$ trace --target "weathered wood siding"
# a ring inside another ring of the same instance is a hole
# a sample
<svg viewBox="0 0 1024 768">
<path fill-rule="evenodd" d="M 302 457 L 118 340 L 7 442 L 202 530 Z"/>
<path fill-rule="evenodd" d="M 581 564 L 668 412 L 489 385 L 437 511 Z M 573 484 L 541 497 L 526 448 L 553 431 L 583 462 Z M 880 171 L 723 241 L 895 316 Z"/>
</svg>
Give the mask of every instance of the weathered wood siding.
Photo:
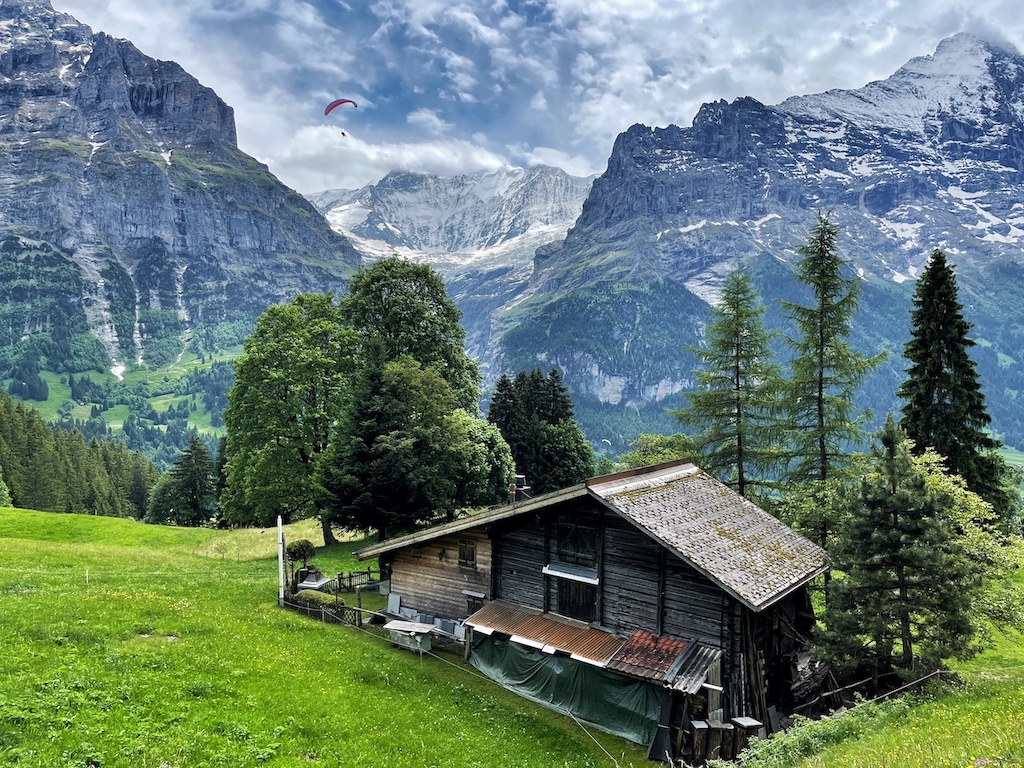
<svg viewBox="0 0 1024 768">
<path fill-rule="evenodd" d="M 625 633 L 640 629 L 651 632 L 657 632 L 659 577 L 661 558 L 660 546 L 622 518 L 610 514 L 604 516 L 602 529 L 604 533 L 602 556 L 603 561 L 599 569 L 601 577 L 603 624 Z"/>
<path fill-rule="evenodd" d="M 544 609 L 544 592 L 545 578 L 541 571 L 548 561 L 545 552 L 545 523 L 530 515 L 526 520 L 517 521 L 517 525 L 504 527 L 496 536 L 496 541 L 498 570 L 495 577 L 495 597 L 524 606 L 540 609 Z"/>
<path fill-rule="evenodd" d="M 685 563 L 670 555 L 666 563 L 663 627 L 664 634 L 688 638 L 717 647 L 722 647 L 722 638 L 730 632 L 729 600 L 728 595 L 704 576 Z"/>
<path fill-rule="evenodd" d="M 468 616 L 468 598 L 461 590 L 469 590 L 484 594 L 487 600 L 491 599 L 491 574 L 492 552 L 490 540 L 482 531 L 467 531 L 450 537 L 440 538 L 422 546 L 419 557 L 415 557 L 413 547 L 407 547 L 395 552 L 391 564 L 391 592 L 400 594 L 403 607 L 415 608 L 419 612 L 441 617 L 462 619 Z M 458 564 L 459 539 L 473 540 L 476 544 L 476 568 Z M 438 556 L 441 549 L 446 553 L 443 559 Z"/>
</svg>

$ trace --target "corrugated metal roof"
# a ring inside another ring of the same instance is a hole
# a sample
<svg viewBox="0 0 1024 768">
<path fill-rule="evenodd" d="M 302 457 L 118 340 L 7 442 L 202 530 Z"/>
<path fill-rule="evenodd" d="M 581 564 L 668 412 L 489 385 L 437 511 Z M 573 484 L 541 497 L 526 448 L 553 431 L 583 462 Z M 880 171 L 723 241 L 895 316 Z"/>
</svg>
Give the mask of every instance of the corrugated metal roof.
<svg viewBox="0 0 1024 768">
<path fill-rule="evenodd" d="M 611 508 L 631 521 L 754 610 L 761 610 L 823 571 L 826 566 L 826 554 L 822 549 L 722 483 L 690 464 L 674 464 L 645 474 L 592 480 L 588 489 Z"/>
<path fill-rule="evenodd" d="M 693 644 L 689 641 L 675 638 L 661 637 L 642 630 L 636 630 L 615 654 L 607 665 L 608 669 L 624 673 L 634 677 L 662 682 L 670 680 L 673 669 L 679 659 Z"/>
<path fill-rule="evenodd" d="M 599 666 L 605 666 L 625 641 L 621 636 L 591 627 L 587 624 L 551 614 L 501 601 L 495 601 L 486 605 L 466 620 L 466 624 L 477 630 L 490 634 L 494 632 L 510 635 L 513 641 L 553 653 L 557 651 L 570 654 L 572 658 Z"/>
<path fill-rule="evenodd" d="M 700 690 L 701 686 L 706 680 L 709 668 L 722 657 L 722 650 L 702 645 L 694 645 L 690 653 L 684 659 L 670 686 L 673 689 L 689 694 L 693 694 Z"/>
</svg>

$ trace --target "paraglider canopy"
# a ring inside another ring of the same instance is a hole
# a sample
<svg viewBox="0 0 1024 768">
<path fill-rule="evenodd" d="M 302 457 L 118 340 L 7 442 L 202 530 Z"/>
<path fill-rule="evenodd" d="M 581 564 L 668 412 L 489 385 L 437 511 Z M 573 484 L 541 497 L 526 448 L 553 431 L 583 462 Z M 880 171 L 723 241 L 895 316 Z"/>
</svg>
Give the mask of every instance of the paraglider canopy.
<svg viewBox="0 0 1024 768">
<path fill-rule="evenodd" d="M 334 109 L 342 105 L 347 103 L 352 104 L 353 108 L 358 106 L 355 102 L 350 99 L 342 99 L 338 99 L 332 102 L 325 108 L 324 113 L 326 115 L 330 114 Z"/>
</svg>

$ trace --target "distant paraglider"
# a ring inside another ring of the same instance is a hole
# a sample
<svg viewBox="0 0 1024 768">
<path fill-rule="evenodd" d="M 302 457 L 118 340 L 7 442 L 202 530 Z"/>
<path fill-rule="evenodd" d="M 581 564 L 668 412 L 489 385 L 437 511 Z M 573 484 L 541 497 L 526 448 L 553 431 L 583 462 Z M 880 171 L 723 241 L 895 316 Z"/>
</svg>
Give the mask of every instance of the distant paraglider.
<svg viewBox="0 0 1024 768">
<path fill-rule="evenodd" d="M 338 99 L 328 104 L 324 111 L 325 116 L 330 114 L 333 110 L 342 105 L 347 103 L 352 105 L 354 108 L 358 106 L 352 99 Z"/>
<path fill-rule="evenodd" d="M 338 107 L 344 104 L 350 104 L 355 108 L 359 107 L 354 100 L 342 98 L 342 99 L 338 99 L 328 104 L 324 111 L 325 116 L 329 115 L 334 110 Z M 346 132 L 342 129 L 341 134 L 343 136 L 347 136 Z"/>
</svg>

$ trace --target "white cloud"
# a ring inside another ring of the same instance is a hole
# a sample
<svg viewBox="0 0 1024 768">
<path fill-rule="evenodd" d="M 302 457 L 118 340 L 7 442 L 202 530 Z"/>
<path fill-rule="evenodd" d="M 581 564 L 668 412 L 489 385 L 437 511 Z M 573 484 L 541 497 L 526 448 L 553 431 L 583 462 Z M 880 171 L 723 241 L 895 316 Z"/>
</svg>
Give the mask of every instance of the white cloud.
<svg viewBox="0 0 1024 768">
<path fill-rule="evenodd" d="M 275 171 L 275 175 L 294 188 L 310 192 L 334 188 L 356 189 L 378 180 L 393 169 L 448 176 L 500 168 L 510 164 L 506 158 L 469 141 L 459 139 L 449 140 L 390 142 L 376 142 L 368 140 L 357 132 L 349 132 L 343 137 L 340 131 L 323 128 L 308 128 L 300 131 L 288 145 L 280 149 L 273 159 L 263 159 L 274 170 L 284 168 L 284 172 Z"/>
<path fill-rule="evenodd" d="M 177 0 L 171 3 L 141 3 L 136 0 L 52 0 L 55 5 L 96 29 L 131 39 L 146 55 L 176 61 L 235 108 L 240 148 L 267 162 L 276 175 L 302 191 L 359 186 L 395 168 L 471 170 L 503 164 L 507 154 L 518 162 L 546 162 L 581 175 L 604 168 L 615 136 L 634 123 L 688 125 L 702 103 L 746 96 L 774 105 L 793 95 L 860 86 L 888 76 L 912 57 L 932 53 L 940 40 L 962 30 L 1024 48 L 1024 18 L 1012 0 L 841 0 L 830 3 L 792 0 L 758 3 L 742 0 L 503 0 L 380 0 L 344 3 L 337 0 Z M 322 106 L 340 95 L 360 102 L 358 113 L 325 121 Z"/>
</svg>

